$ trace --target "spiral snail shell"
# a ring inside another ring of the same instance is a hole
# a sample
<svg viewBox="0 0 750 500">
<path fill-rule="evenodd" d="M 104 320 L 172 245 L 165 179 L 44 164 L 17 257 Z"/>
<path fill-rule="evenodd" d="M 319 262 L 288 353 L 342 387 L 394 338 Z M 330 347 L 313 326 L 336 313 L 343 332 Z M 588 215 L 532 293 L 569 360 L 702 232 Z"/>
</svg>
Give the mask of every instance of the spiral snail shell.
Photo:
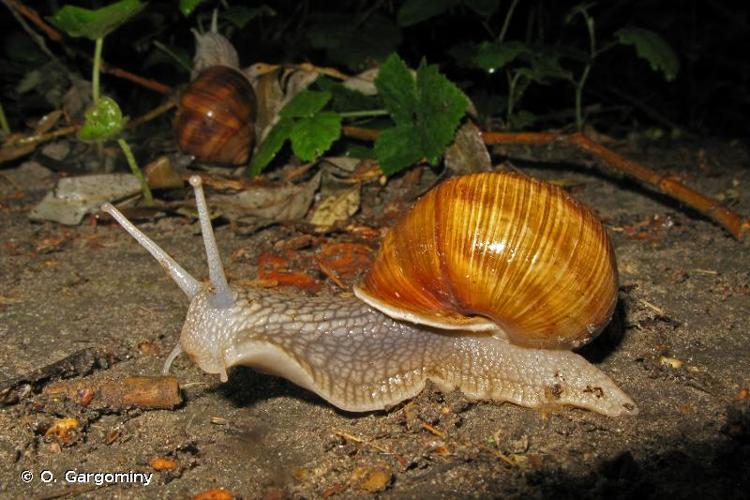
<svg viewBox="0 0 750 500">
<path fill-rule="evenodd" d="M 226 381 L 229 366 L 244 365 L 285 378 L 312 391 L 339 408 L 355 412 L 382 409 L 417 395 L 429 379 L 444 391 L 459 389 L 469 398 L 505 401 L 528 407 L 571 405 L 613 416 L 638 414 L 637 406 L 607 375 L 569 348 L 583 344 L 599 332 L 610 319 L 617 297 L 617 275 L 613 251 L 602 225 L 589 210 L 557 187 L 518 174 L 484 173 L 450 179 L 425 195 L 388 233 L 369 273 L 355 291 L 356 296 L 307 297 L 281 290 L 231 287 L 225 278 L 199 177 L 192 177 L 209 267 L 210 285 L 201 284 L 109 204 L 101 208 L 110 214 L 159 261 L 191 301 L 179 343 L 165 362 L 164 373 L 182 350 L 202 369 Z"/>
<path fill-rule="evenodd" d="M 578 347 L 592 339 L 610 320 L 616 303 L 618 284 L 615 258 L 604 227 L 591 211 L 554 185 L 513 173 L 489 175 L 471 175 L 448 180 L 422 197 L 408 214 L 389 231 L 368 274 L 355 291 L 358 297 L 392 317 L 444 329 L 499 330 L 517 345 L 557 349 Z"/>
<path fill-rule="evenodd" d="M 255 140 L 255 116 L 257 107 L 255 94 L 250 83 L 242 73 L 230 67 L 217 65 L 208 67 L 201 71 L 180 96 L 175 122 L 175 133 L 178 146 L 185 153 L 205 162 L 230 165 L 240 165 L 247 162 Z"/>
</svg>

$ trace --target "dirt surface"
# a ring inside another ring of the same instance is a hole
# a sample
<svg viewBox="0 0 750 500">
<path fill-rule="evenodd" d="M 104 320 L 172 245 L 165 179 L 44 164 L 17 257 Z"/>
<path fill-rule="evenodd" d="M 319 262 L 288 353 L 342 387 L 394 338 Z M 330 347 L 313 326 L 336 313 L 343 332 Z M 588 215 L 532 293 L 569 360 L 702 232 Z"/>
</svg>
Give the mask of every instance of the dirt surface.
<svg viewBox="0 0 750 500">
<path fill-rule="evenodd" d="M 226 385 L 200 371 L 185 357 L 178 358 L 171 371 L 180 381 L 184 402 L 174 410 L 118 410 L 54 400 L 42 391 L 51 381 L 23 382 L 55 361 L 68 358 L 67 372 L 84 381 L 119 380 L 130 375 L 156 375 L 177 340 L 188 302 L 155 262 L 117 226 L 84 224 L 75 228 L 27 221 L 27 212 L 50 184 L 41 181 L 23 195 L 0 177 L 0 380 L 18 380 L 0 415 L 0 497 L 143 497 L 184 498 L 212 488 L 223 488 L 242 498 L 347 497 L 374 494 L 385 498 L 542 497 L 569 498 L 594 497 L 749 498 L 750 490 L 750 245 L 738 243 L 713 223 L 638 185 L 579 167 L 536 165 L 523 171 L 542 178 L 569 181 L 573 195 L 595 208 L 612 234 L 621 276 L 619 309 L 613 324 L 582 353 L 609 375 L 640 405 L 638 417 L 609 418 L 583 410 L 556 407 L 540 411 L 491 402 L 467 402 L 460 393 L 443 394 L 430 387 L 413 400 L 387 412 L 348 415 L 285 380 L 234 368 Z M 750 160 L 740 145 L 701 145 L 618 149 L 626 156 L 678 175 L 708 195 L 738 198 L 735 210 L 750 215 Z M 255 278 L 257 255 L 299 234 L 294 228 L 275 226 L 244 237 L 223 224 L 216 233 L 230 280 Z M 197 228 L 174 216 L 139 225 L 197 277 L 207 273 Z M 399 202 L 410 187 L 402 177 L 384 188 L 374 183 L 365 188 L 360 223 L 375 225 L 384 207 Z M 150 484 L 67 483 L 65 471 L 153 473 Z M 60 418 L 76 418 L 78 429 L 52 436 L 53 425 Z M 55 480 L 42 484 L 41 472 L 50 470 Z M 32 471 L 31 483 L 22 482 L 22 471 Z M 322 293 L 336 293 L 336 287 L 328 281 Z M 299 250 L 314 255 L 315 247 Z M 331 235 L 345 241 L 348 234 Z"/>
</svg>

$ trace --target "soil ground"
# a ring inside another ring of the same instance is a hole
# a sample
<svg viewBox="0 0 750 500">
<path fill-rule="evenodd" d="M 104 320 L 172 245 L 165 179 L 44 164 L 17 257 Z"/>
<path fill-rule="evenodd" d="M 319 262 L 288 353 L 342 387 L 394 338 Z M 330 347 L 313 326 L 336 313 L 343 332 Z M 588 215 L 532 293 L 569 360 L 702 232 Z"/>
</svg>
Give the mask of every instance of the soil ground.
<svg viewBox="0 0 750 500">
<path fill-rule="evenodd" d="M 180 381 L 184 402 L 174 410 L 107 410 L 51 400 L 41 392 L 48 380 L 16 387 L 17 396 L 0 409 L 0 498 L 81 498 L 185 498 L 213 488 L 224 488 L 240 498 L 348 497 L 374 495 L 386 498 L 750 498 L 750 245 L 737 242 L 710 221 L 645 188 L 580 166 L 557 166 L 547 163 L 522 168 L 529 175 L 570 182 L 573 195 L 595 208 L 610 231 L 617 254 L 621 284 L 618 314 L 610 327 L 581 353 L 611 376 L 639 405 L 639 416 L 613 419 L 579 409 L 551 408 L 540 411 L 491 402 L 467 402 L 460 393 L 443 394 L 429 387 L 418 397 L 391 410 L 360 415 L 342 412 L 289 382 L 242 368 L 232 370 L 228 384 L 201 372 L 182 356 L 171 369 Z M 0 380 L 31 379 L 34 371 L 73 355 L 69 372 L 82 379 L 118 379 L 130 375 L 156 375 L 178 336 L 188 303 L 156 263 L 117 226 L 85 224 L 75 228 L 29 221 L 26 214 L 50 183 L 27 186 L 22 197 L 0 177 Z M 735 210 L 750 215 L 750 159 L 741 144 L 700 144 L 618 148 L 625 156 L 683 177 L 687 183 L 707 194 L 736 200 Z M 216 230 L 229 278 L 254 279 L 257 255 L 273 249 L 273 243 L 298 235 L 294 227 L 274 226 L 244 237 L 225 224 Z M 139 225 L 194 275 L 206 274 L 198 230 L 183 219 L 171 217 Z M 386 187 L 366 186 L 359 222 L 369 225 L 385 204 L 403 198 L 405 180 L 396 178 Z M 153 472 L 151 484 L 79 484 L 64 481 L 68 470 L 83 472 Z M 44 437 L 54 420 L 65 417 L 78 419 L 80 429 L 66 439 Z M 154 471 L 152 458 L 173 459 L 173 470 Z M 41 471 L 51 471 L 55 479 L 47 484 L 40 481 Z M 30 483 L 21 480 L 26 469 L 34 474 Z"/>
</svg>

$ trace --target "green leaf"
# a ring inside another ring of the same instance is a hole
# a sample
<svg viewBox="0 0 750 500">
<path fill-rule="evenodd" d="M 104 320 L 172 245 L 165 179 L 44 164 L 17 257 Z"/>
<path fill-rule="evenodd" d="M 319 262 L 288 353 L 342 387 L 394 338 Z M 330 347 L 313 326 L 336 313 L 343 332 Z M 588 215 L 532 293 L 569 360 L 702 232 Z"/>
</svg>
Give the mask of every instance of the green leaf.
<svg viewBox="0 0 750 500">
<path fill-rule="evenodd" d="M 420 139 L 414 128 L 407 125 L 398 126 L 381 131 L 375 142 L 374 149 L 381 169 L 386 175 L 390 175 L 399 171 L 417 162 L 422 156 L 418 144 Z"/>
<path fill-rule="evenodd" d="M 261 173 L 264 168 L 271 162 L 290 135 L 296 123 L 291 118 L 281 118 L 273 127 L 259 146 L 253 157 L 249 167 L 249 176 L 254 177 Z"/>
<path fill-rule="evenodd" d="M 67 5 L 47 19 L 58 28 L 66 32 L 70 37 L 86 37 L 92 40 L 101 39 L 142 10 L 146 6 L 139 0 L 122 0 L 102 8 L 93 10 Z"/>
<path fill-rule="evenodd" d="M 416 24 L 441 14 L 459 3 L 459 0 L 406 0 L 399 9 L 397 15 L 397 22 L 399 26 L 406 27 Z"/>
<path fill-rule="evenodd" d="M 533 52 L 525 43 L 514 41 L 508 42 L 484 42 L 478 46 L 476 52 L 472 59 L 473 63 L 480 68 L 491 73 L 501 69 L 521 55 Z"/>
<path fill-rule="evenodd" d="M 332 93 L 331 109 L 338 112 L 355 111 L 363 111 L 383 108 L 382 100 L 377 96 L 368 96 L 358 91 L 347 88 L 342 83 L 323 76 L 316 79 L 316 84 L 321 90 Z"/>
<path fill-rule="evenodd" d="M 510 128 L 514 130 L 522 130 L 529 127 L 535 123 L 537 119 L 536 115 L 530 112 L 525 110 L 520 111 L 512 114 L 510 118 Z"/>
<path fill-rule="evenodd" d="M 436 65 L 421 64 L 414 77 L 399 57 L 394 54 L 387 59 L 381 67 L 375 83 L 386 107 L 392 116 L 396 126 L 382 131 L 375 144 L 376 155 L 384 172 L 389 174 L 409 166 L 424 156 L 434 164 L 452 139 L 456 129 L 468 106 L 468 100 L 462 91 L 441 74 Z"/>
<path fill-rule="evenodd" d="M 639 57 L 646 60 L 654 71 L 661 72 L 667 81 L 671 81 L 675 79 L 679 70 L 679 61 L 676 54 L 666 41 L 661 36 L 654 32 L 649 30 L 638 28 L 625 28 L 617 31 L 615 35 L 620 43 L 624 45 L 634 45 Z"/>
<path fill-rule="evenodd" d="M 452 139 L 456 129 L 468 106 L 468 100 L 461 90 L 441 74 L 436 65 L 429 65 L 422 63 L 417 72 L 417 82 L 419 103 L 417 111 L 418 120 L 417 129 L 422 134 L 421 147 L 422 153 L 434 164 Z"/>
<path fill-rule="evenodd" d="M 330 112 L 321 112 L 313 116 L 299 121 L 295 126 L 291 132 L 290 137 L 294 154 L 302 160 L 307 162 L 315 160 L 331 147 L 334 141 L 340 137 L 341 131 L 341 117 L 338 113 Z"/>
<path fill-rule="evenodd" d="M 331 92 L 319 91 L 305 90 L 300 92 L 287 103 L 280 112 L 280 117 L 295 118 L 304 118 L 311 117 L 320 111 L 330 100 L 332 96 Z"/>
<path fill-rule="evenodd" d="M 261 17 L 275 17 L 278 13 L 267 5 L 262 5 L 257 7 L 233 6 L 227 9 L 222 13 L 222 17 L 230 22 L 239 29 L 243 29 L 251 20 Z"/>
<path fill-rule="evenodd" d="M 562 79 L 567 80 L 571 79 L 571 74 L 563 69 L 559 61 L 559 55 L 547 52 L 537 51 L 530 56 L 530 71 L 528 76 L 537 83 L 545 83 L 548 78 Z"/>
<path fill-rule="evenodd" d="M 88 109 L 85 113 L 85 119 L 84 123 L 78 132 L 78 138 L 83 141 L 102 141 L 116 136 L 121 130 L 124 125 L 123 117 L 119 106 L 115 100 L 108 97 L 101 97 L 97 103 Z"/>
<path fill-rule="evenodd" d="M 192 13 L 200 4 L 204 2 L 204 0 L 180 0 L 179 5 L 179 9 L 181 13 L 182 13 L 184 17 L 189 17 Z"/>
<path fill-rule="evenodd" d="M 387 109 L 391 114 L 396 123 L 410 123 L 413 119 L 413 114 L 418 106 L 416 84 L 414 77 L 402 59 L 395 52 L 381 64 L 375 83 L 377 89 Z"/>
</svg>

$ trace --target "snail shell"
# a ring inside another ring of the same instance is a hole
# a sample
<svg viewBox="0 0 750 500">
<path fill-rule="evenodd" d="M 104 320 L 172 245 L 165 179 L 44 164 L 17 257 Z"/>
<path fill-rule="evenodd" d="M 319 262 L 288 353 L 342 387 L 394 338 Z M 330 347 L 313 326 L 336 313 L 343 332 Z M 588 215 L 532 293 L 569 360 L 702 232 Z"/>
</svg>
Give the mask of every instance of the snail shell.
<svg viewBox="0 0 750 500">
<path fill-rule="evenodd" d="M 255 94 L 251 85 L 245 76 L 236 70 L 227 66 L 212 66 L 205 69 L 193 80 L 180 97 L 175 124 L 176 139 L 179 147 L 184 153 L 194 156 L 201 161 L 220 164 L 239 165 L 247 162 L 255 139 L 255 116 L 257 107 Z"/>
<path fill-rule="evenodd" d="M 444 329 L 497 330 L 517 345 L 551 349 L 579 347 L 597 335 L 610 320 L 617 299 L 618 277 L 614 253 L 603 225 L 590 210 L 554 185 L 513 173 L 466 175 L 448 180 L 419 199 L 411 211 L 389 231 L 368 274 L 355 291 L 359 298 L 392 317 Z"/>
</svg>

